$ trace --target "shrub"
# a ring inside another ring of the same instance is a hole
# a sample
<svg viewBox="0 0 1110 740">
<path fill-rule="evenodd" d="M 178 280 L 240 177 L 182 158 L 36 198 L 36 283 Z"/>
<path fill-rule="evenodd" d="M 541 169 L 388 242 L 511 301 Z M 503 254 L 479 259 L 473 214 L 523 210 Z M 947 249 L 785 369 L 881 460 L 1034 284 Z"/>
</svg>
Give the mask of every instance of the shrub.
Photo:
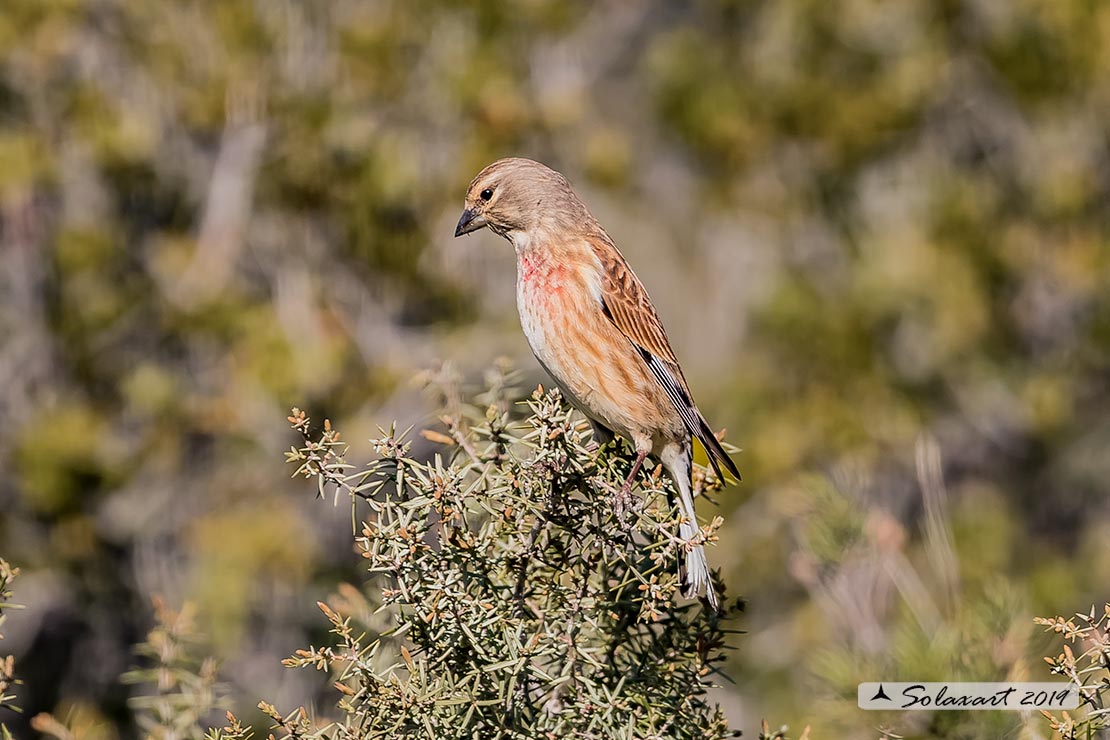
<svg viewBox="0 0 1110 740">
<path fill-rule="evenodd" d="M 367 509 L 357 542 L 381 597 L 360 605 L 347 600 L 353 614 L 322 604 L 336 639 L 332 645 L 298 651 L 286 664 L 333 671 L 343 717 L 323 733 L 330 738 L 718 738 L 735 736 L 721 710 L 705 698 L 726 648 L 726 620 L 701 603 L 682 603 L 676 563 L 681 550 L 672 485 L 658 465 L 642 476 L 642 499 L 624 522 L 614 513 L 611 499 L 630 470 L 630 457 L 612 445 L 597 451 L 558 393 L 539 389 L 524 403 L 525 419 L 515 424 L 509 379 L 499 373 L 477 409 L 460 404 L 454 391 L 444 391 L 443 429 L 422 431 L 423 438 L 443 448 L 427 463 L 413 458 L 409 440 L 392 430 L 371 442 L 378 458 L 357 472 L 345 462 L 347 446 L 327 421 L 318 439 L 309 433 L 309 419 L 297 409 L 289 419 L 305 441 L 288 455 L 303 476 L 316 480 L 319 493 L 344 491 Z M 307 737 L 312 728 L 301 713 L 283 717 L 270 707 L 272 715 L 291 737 Z M 719 482 L 699 472 L 694 483 L 699 491 L 713 490 Z M 704 528 L 707 540 L 714 541 L 719 517 Z M 725 607 L 733 615 L 741 606 L 734 600 Z"/>
<path fill-rule="evenodd" d="M 16 698 L 14 694 L 9 693 L 18 682 L 15 675 L 15 668 L 14 657 L 10 655 L 4 656 L 0 655 L 0 710 L 18 711 L 17 706 L 13 703 Z M 8 601 L 12 597 L 11 584 L 19 576 L 19 571 L 0 557 L 0 629 L 7 618 L 3 611 L 21 607 Z M 10 740 L 11 736 L 9 731 L 4 724 L 0 722 L 0 740 Z"/>
<path fill-rule="evenodd" d="M 1078 687 L 1080 698 L 1080 712 L 1075 716 L 1064 710 L 1059 716 L 1046 711 L 1041 711 L 1054 730 L 1060 734 L 1062 740 L 1087 740 L 1110 738 L 1110 710 L 1105 699 L 1110 691 L 1110 601 L 1098 612 L 1093 605 L 1088 613 L 1077 613 L 1072 617 L 1055 616 L 1051 618 L 1036 618 L 1035 622 L 1063 636 L 1064 643 L 1060 655 L 1045 658 L 1053 673 L 1067 678 Z M 1078 655 L 1072 646 L 1079 648 Z"/>
</svg>

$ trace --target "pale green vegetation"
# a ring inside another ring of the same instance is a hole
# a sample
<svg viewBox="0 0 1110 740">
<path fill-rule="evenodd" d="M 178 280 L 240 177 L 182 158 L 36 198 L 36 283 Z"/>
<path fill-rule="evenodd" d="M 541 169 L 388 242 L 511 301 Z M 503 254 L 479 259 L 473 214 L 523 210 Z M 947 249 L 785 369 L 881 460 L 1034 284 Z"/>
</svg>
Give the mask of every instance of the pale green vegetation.
<svg viewBox="0 0 1110 740">
<path fill-rule="evenodd" d="M 411 444 L 395 431 L 371 441 L 378 458 L 362 471 L 344 464 L 347 446 L 329 424 L 317 441 L 302 411 L 290 419 L 304 435 L 304 446 L 289 454 L 301 474 L 366 504 L 357 545 L 373 577 L 368 599 L 352 588 L 336 607 L 319 605 L 334 627 L 331 645 L 299 651 L 286 665 L 331 671 L 345 718 L 322 736 L 340 738 L 706 738 L 732 737 L 726 716 L 704 698 L 706 688 L 719 682 L 728 623 L 698 603 L 679 604 L 674 489 L 657 473 L 648 479 L 642 505 L 622 522 L 610 503 L 631 468 L 627 450 L 587 448 L 588 428 L 555 394 L 536 391 L 524 408 L 514 408 L 515 391 L 499 380 L 478 408 L 447 417 L 446 430 L 425 432 L 442 450 L 427 464 L 410 458 Z M 719 519 L 705 528 L 712 540 Z M 720 485 L 700 479 L 707 491 Z M 512 421 L 526 410 L 523 424 Z M 306 737 L 315 723 L 305 721 Z"/>
</svg>

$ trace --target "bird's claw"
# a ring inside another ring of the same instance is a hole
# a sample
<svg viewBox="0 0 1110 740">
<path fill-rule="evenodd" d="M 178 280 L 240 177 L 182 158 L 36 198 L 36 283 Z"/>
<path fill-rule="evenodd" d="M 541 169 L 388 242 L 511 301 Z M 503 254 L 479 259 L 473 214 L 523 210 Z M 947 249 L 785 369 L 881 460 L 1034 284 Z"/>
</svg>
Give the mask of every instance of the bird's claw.
<svg viewBox="0 0 1110 740">
<path fill-rule="evenodd" d="M 615 495 L 613 501 L 613 507 L 616 517 L 626 532 L 630 531 L 628 515 L 632 509 L 633 505 L 630 482 L 626 481 L 621 487 Z"/>
</svg>

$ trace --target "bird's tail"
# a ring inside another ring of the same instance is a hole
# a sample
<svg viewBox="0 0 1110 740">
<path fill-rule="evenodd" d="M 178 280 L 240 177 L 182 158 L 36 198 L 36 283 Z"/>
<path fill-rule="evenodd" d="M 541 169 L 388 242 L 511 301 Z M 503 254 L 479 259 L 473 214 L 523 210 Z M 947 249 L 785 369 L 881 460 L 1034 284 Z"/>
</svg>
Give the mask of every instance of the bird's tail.
<svg viewBox="0 0 1110 740">
<path fill-rule="evenodd" d="M 682 518 L 679 529 L 680 537 L 686 542 L 683 560 L 683 594 L 688 597 L 696 597 L 704 594 L 714 610 L 720 611 L 720 601 L 713 584 L 704 549 L 701 540 L 702 534 L 697 522 L 691 486 L 692 452 L 688 444 L 681 448 L 666 448 L 660 456 L 674 481 L 679 493 L 680 514 Z"/>
<path fill-rule="evenodd" d="M 683 585 L 683 594 L 687 597 L 696 597 L 704 594 L 714 610 L 720 611 L 720 602 L 712 581 L 703 545 L 699 544 L 690 546 L 684 557 L 684 567 L 685 573 Z M 700 530 L 695 523 L 691 523 L 684 519 L 680 527 L 680 536 L 689 543 L 700 536 Z"/>
</svg>

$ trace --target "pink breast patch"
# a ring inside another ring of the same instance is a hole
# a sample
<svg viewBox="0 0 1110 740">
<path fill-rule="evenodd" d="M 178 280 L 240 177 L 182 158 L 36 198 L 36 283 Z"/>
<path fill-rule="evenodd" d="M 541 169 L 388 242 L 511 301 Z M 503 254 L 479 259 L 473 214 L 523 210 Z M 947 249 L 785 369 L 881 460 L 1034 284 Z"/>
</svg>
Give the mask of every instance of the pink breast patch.
<svg viewBox="0 0 1110 740">
<path fill-rule="evenodd" d="M 548 292 L 561 292 L 565 286 L 570 271 L 565 265 L 542 256 L 527 254 L 522 254 L 519 258 L 520 280 L 533 290 L 543 293 Z"/>
</svg>

